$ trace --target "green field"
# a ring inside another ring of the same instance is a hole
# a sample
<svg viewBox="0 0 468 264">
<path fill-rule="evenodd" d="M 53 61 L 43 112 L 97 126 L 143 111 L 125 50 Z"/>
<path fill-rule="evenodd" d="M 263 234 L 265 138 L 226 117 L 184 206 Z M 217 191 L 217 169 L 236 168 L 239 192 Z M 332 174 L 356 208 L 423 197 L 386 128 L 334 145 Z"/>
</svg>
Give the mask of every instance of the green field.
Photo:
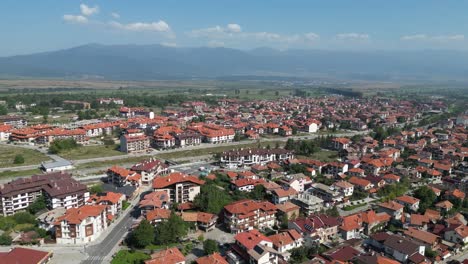
<svg viewBox="0 0 468 264">
<path fill-rule="evenodd" d="M 336 151 L 334 151 L 324 150 L 323 149 L 319 151 L 314 153 L 309 156 L 298 156 L 301 158 L 308 158 L 318 160 L 325 162 L 337 161 L 336 160 L 338 152 Z"/>
<path fill-rule="evenodd" d="M 122 155 L 126 154 L 116 149 L 116 146 L 109 146 L 99 145 L 97 146 L 81 146 L 77 148 L 69 150 L 59 153 L 59 156 L 71 160 L 89 159 L 90 158 L 104 157 Z"/>
<path fill-rule="evenodd" d="M 18 147 L 13 146 L 9 145 L 0 145 L 0 167 L 4 168 L 5 167 L 24 166 L 29 165 L 40 164 L 41 162 L 51 160 L 47 156 L 35 150 Z M 24 158 L 24 163 L 20 164 L 14 164 L 14 159 L 17 154 L 21 154 Z"/>
<path fill-rule="evenodd" d="M 0 172 L 0 178 L 6 177 L 9 178 L 21 177 L 25 176 L 29 176 L 42 173 L 43 172 L 39 169 L 33 169 L 31 170 L 12 171 L 8 171 Z"/>
</svg>

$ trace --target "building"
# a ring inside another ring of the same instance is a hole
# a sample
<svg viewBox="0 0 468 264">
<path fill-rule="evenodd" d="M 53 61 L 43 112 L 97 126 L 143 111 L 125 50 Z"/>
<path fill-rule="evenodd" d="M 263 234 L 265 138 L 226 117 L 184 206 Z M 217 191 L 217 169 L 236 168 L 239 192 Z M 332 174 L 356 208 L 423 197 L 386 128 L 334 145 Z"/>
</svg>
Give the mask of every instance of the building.
<svg viewBox="0 0 468 264">
<path fill-rule="evenodd" d="M 213 229 L 214 229 L 216 223 L 218 218 L 218 216 L 210 213 L 202 212 L 183 212 L 182 211 L 181 216 L 184 221 L 194 223 L 197 229 L 198 228 L 199 229 L 207 232 Z"/>
<path fill-rule="evenodd" d="M 273 248 L 273 242 L 269 238 L 265 236 L 257 230 L 255 229 L 240 233 L 235 236 L 235 244 L 231 248 L 231 252 L 227 253 L 228 263 L 244 263 L 267 264 L 278 264 L 278 254 Z"/>
<path fill-rule="evenodd" d="M 139 186 L 141 183 L 141 175 L 136 172 L 117 166 L 113 166 L 107 170 L 108 182 L 121 187 L 126 185 Z"/>
<path fill-rule="evenodd" d="M 36 142 L 39 144 L 48 146 L 55 141 L 58 140 L 73 139 L 76 143 L 81 144 L 85 144 L 88 142 L 88 138 L 86 135 L 86 131 L 82 129 L 72 129 L 52 128 L 54 129 L 44 131 L 44 132 L 38 134 L 36 138 Z"/>
<path fill-rule="evenodd" d="M 188 175 L 179 172 L 175 172 L 163 177 L 159 177 L 154 179 L 152 185 L 154 191 L 165 191 L 169 197 L 169 201 L 174 203 L 183 203 L 193 201 L 196 195 L 200 194 L 200 188 L 205 182 L 197 177 L 196 176 Z"/>
<path fill-rule="evenodd" d="M 404 206 L 394 201 L 390 201 L 388 202 L 383 202 L 379 204 L 378 205 L 378 212 L 384 212 L 390 215 L 393 219 L 398 220 L 399 220 L 402 218 Z"/>
<path fill-rule="evenodd" d="M 107 193 L 91 195 L 87 203 L 88 204 L 106 205 L 107 207 L 107 214 L 108 218 L 111 218 L 118 217 L 121 213 L 123 209 L 123 202 L 126 200 L 124 195 L 120 193 L 109 192 L 105 192 Z"/>
<path fill-rule="evenodd" d="M 340 226 L 340 222 L 338 218 L 325 215 L 310 215 L 309 217 L 303 218 L 298 218 L 288 223 L 288 228 L 294 229 L 302 235 L 305 239 L 304 243 L 308 245 L 319 243 L 324 243 L 332 241 L 338 239 L 338 227 Z"/>
<path fill-rule="evenodd" d="M 337 181 L 339 182 L 335 182 L 332 186 L 338 190 L 344 197 L 347 197 L 352 196 L 354 189 L 354 185 L 351 184 L 351 183 L 344 181 Z"/>
<path fill-rule="evenodd" d="M 298 193 L 302 193 L 303 192 L 308 188 L 309 188 L 312 183 L 312 180 L 307 176 L 302 173 L 297 173 L 299 174 L 294 174 L 286 175 L 282 180 L 281 178 L 280 184 L 287 187 L 292 188 Z"/>
<path fill-rule="evenodd" d="M 85 185 L 74 180 L 70 174 L 58 172 L 40 175 L 35 175 L 28 178 L 22 178 L 14 180 L 4 185 L 0 189 L 0 200 L 1 198 L 0 211 L 4 216 L 11 215 L 19 211 L 25 210 L 28 206 L 41 196 L 45 197 L 49 209 L 53 209 L 61 207 L 66 208 L 78 207 L 84 204 L 90 196 Z"/>
<path fill-rule="evenodd" d="M 233 233 L 238 233 L 256 228 L 261 229 L 269 227 L 273 227 L 276 223 L 276 215 L 277 210 L 276 206 L 269 202 L 261 201 L 245 200 L 241 200 L 225 206 L 223 211 L 224 223 L 227 228 Z"/>
<path fill-rule="evenodd" d="M 13 127 L 18 128 L 22 128 L 27 126 L 27 120 L 22 117 L 18 116 L 10 115 L 2 115 L 4 116 L 0 116 L 0 125 L 10 125 Z"/>
<path fill-rule="evenodd" d="M 64 215 L 58 218 L 55 224 L 55 232 L 57 244 L 83 244 L 88 243 L 96 239 L 107 227 L 107 210 L 106 205 L 85 205 L 78 208 L 74 208 L 68 209 Z"/>
<path fill-rule="evenodd" d="M 0 263 L 9 264 L 45 264 L 49 262 L 53 256 L 52 250 L 48 252 L 42 251 L 26 248 L 16 247 L 7 252 L 0 252 Z"/>
<path fill-rule="evenodd" d="M 185 264 L 185 258 L 183 254 L 181 253 L 177 247 L 172 247 L 174 248 L 170 248 L 156 252 L 151 255 L 151 259 L 144 262 L 146 264 Z"/>
<path fill-rule="evenodd" d="M 402 263 L 405 263 L 412 257 L 419 254 L 419 255 L 424 256 L 425 252 L 425 246 L 416 242 L 410 240 L 401 236 L 395 235 L 390 235 L 384 240 L 383 244 L 385 253 Z"/>
<path fill-rule="evenodd" d="M 141 131 L 131 129 L 133 130 L 127 130 L 127 133 L 122 135 L 120 138 L 120 150 L 123 152 L 129 153 L 138 152 L 142 152 L 148 150 L 150 147 L 150 139 Z"/>
<path fill-rule="evenodd" d="M 222 166 L 229 168 L 235 168 L 239 167 L 257 165 L 255 164 L 265 165 L 270 162 L 277 161 L 283 161 L 287 159 L 291 159 L 295 157 L 292 152 L 288 150 L 284 149 L 241 149 L 228 151 L 222 153 L 220 163 L 221 161 Z"/>
<path fill-rule="evenodd" d="M 281 258 L 285 261 L 289 260 L 291 254 L 289 251 L 296 248 L 303 246 L 304 239 L 302 237 L 295 229 L 290 229 L 268 237 L 273 243 L 273 248 L 279 253 Z"/>
<path fill-rule="evenodd" d="M 406 207 L 412 211 L 416 212 L 419 208 L 419 204 L 420 200 L 416 198 L 407 195 L 403 195 L 395 198 L 395 201 Z"/>
<path fill-rule="evenodd" d="M 96 100 L 100 103 L 98 104 L 108 104 L 106 105 L 113 103 L 117 105 L 123 105 L 124 103 L 123 99 L 119 98 L 100 98 Z"/>
<path fill-rule="evenodd" d="M 293 203 L 299 206 L 301 210 L 305 215 L 309 215 L 314 213 L 319 212 L 324 208 L 324 200 L 314 195 L 309 191 L 299 194 L 294 200 L 293 198 Z"/>
<path fill-rule="evenodd" d="M 142 183 L 145 184 L 150 184 L 156 176 L 166 175 L 169 172 L 168 165 L 159 160 L 152 158 L 150 158 L 134 165 L 131 167 L 131 170 L 140 174 L 142 178 Z"/>
<path fill-rule="evenodd" d="M 64 159 L 59 158 L 54 161 L 50 162 L 42 162 L 41 165 L 41 170 L 48 173 L 55 172 L 60 172 L 70 170 L 74 168 L 73 164 L 69 161 Z"/>
<path fill-rule="evenodd" d="M 311 185 L 311 188 L 307 190 L 307 191 L 316 196 L 322 199 L 326 202 L 328 203 L 332 203 L 341 202 L 343 199 L 343 195 L 335 188 L 331 186 L 328 186 L 324 184 L 320 183 L 316 183 Z"/>
<path fill-rule="evenodd" d="M 217 252 L 207 256 L 201 257 L 195 260 L 195 263 L 198 264 L 228 264 L 228 263 L 225 258 L 224 258 Z"/>
</svg>

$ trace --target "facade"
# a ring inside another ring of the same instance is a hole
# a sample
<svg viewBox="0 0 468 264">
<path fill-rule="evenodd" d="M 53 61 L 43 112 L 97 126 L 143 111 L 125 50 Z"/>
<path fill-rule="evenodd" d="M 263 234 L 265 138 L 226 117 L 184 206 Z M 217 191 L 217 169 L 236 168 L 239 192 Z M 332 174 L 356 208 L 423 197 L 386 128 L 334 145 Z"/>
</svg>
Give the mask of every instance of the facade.
<svg viewBox="0 0 468 264">
<path fill-rule="evenodd" d="M 221 155 L 221 159 L 220 161 L 223 166 L 229 168 L 234 168 L 246 166 L 250 166 L 258 164 L 261 165 L 265 165 L 270 162 L 277 161 L 283 161 L 287 159 L 291 159 L 295 157 L 292 152 L 288 150 L 282 149 L 241 149 L 239 150 L 234 150 L 223 152 Z"/>
<path fill-rule="evenodd" d="M 150 158 L 149 160 L 145 160 L 132 166 L 131 170 L 136 172 L 140 174 L 141 175 L 142 183 L 146 185 L 151 183 L 153 179 L 157 176 L 160 176 L 165 175 L 169 172 L 168 165 L 167 165 L 161 161 L 156 159 Z"/>
<path fill-rule="evenodd" d="M 126 185 L 139 186 L 141 183 L 141 175 L 133 171 L 117 166 L 113 166 L 107 170 L 108 182 L 121 187 Z"/>
<path fill-rule="evenodd" d="M 58 172 L 60 173 L 54 173 L 39 175 L 35 175 L 29 178 L 22 178 L 14 180 L 3 186 L 0 190 L 0 196 L 1 202 L 0 211 L 5 216 L 11 215 L 19 211 L 24 210 L 39 197 L 42 195 L 45 197 L 49 209 L 53 209 L 61 207 L 66 208 L 66 209 L 83 205 L 89 196 L 86 186 L 73 179 L 70 174 Z"/>
<path fill-rule="evenodd" d="M 205 182 L 197 177 L 196 176 L 188 175 L 179 172 L 175 172 L 163 177 L 155 178 L 152 183 L 153 191 L 165 191 L 169 197 L 169 201 L 174 203 L 183 203 L 193 201 L 196 195 L 200 194 L 200 188 Z"/>
<path fill-rule="evenodd" d="M 125 134 L 120 137 L 120 147 L 122 152 L 130 153 L 137 152 L 142 152 L 148 150 L 150 147 L 150 140 L 143 132 L 139 131 L 130 131 L 129 133 Z"/>
<path fill-rule="evenodd" d="M 261 201 L 245 200 L 241 200 L 225 206 L 223 215 L 224 217 L 224 223 L 227 228 L 233 233 L 239 233 L 245 231 L 251 230 L 255 228 L 261 229 L 269 227 L 273 227 L 276 223 L 276 215 L 277 210 L 276 206 L 269 202 Z"/>
<path fill-rule="evenodd" d="M 105 205 L 85 205 L 78 208 L 74 208 L 68 209 L 64 215 L 58 218 L 55 224 L 55 231 L 57 244 L 83 244 L 88 243 L 96 239 L 107 227 L 107 211 Z"/>
<path fill-rule="evenodd" d="M 297 198 L 293 199 L 293 203 L 294 203 L 300 207 L 302 212 L 303 212 L 307 215 L 314 214 L 312 213 L 320 212 L 324 207 L 324 200 L 321 199 L 310 192 L 306 191 L 305 193 L 299 194 Z"/>
</svg>

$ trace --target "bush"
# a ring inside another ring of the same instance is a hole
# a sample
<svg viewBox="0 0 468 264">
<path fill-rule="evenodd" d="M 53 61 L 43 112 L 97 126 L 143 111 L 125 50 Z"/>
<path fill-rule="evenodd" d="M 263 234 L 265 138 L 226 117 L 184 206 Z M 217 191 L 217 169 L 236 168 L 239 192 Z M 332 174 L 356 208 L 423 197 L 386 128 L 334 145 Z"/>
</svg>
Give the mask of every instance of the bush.
<svg viewBox="0 0 468 264">
<path fill-rule="evenodd" d="M 20 212 L 13 215 L 13 217 L 14 221 L 18 224 L 31 224 L 35 225 L 37 222 L 34 215 L 33 215 L 28 212 Z"/>
<path fill-rule="evenodd" d="M 138 251 L 133 252 L 126 250 L 120 250 L 115 256 L 111 262 L 111 264 L 143 264 L 145 260 L 151 259 L 150 258 L 150 256 L 142 252 L 138 252 Z"/>
<path fill-rule="evenodd" d="M 41 195 L 40 197 L 36 199 L 33 203 L 29 205 L 27 209 L 29 213 L 34 215 L 39 212 L 47 208 L 47 206 L 46 202 L 45 197 Z"/>
<path fill-rule="evenodd" d="M 24 156 L 20 154 L 17 154 L 14 158 L 14 159 L 13 163 L 16 164 L 23 164 L 25 161 Z"/>
<path fill-rule="evenodd" d="M 0 236 L 0 245 L 3 246 L 8 246 L 12 244 L 12 238 L 8 235 L 5 233 L 1 235 Z"/>
<path fill-rule="evenodd" d="M 211 254 L 215 252 L 219 252 L 219 249 L 218 244 L 215 240 L 209 239 L 208 239 L 203 242 L 203 248 L 205 252 L 207 255 Z"/>
<path fill-rule="evenodd" d="M 76 148 L 80 147 L 79 146 L 75 140 L 71 138 L 68 139 L 56 140 L 52 142 L 49 148 L 49 152 L 53 154 L 57 154 L 64 151 L 69 150 Z"/>
</svg>

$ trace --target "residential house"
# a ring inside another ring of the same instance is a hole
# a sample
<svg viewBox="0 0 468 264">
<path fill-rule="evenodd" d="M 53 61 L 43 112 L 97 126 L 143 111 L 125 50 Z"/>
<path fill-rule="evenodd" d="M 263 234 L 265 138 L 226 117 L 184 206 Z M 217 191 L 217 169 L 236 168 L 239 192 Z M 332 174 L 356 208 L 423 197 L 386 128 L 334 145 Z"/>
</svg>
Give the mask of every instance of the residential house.
<svg viewBox="0 0 468 264">
<path fill-rule="evenodd" d="M 394 201 L 390 201 L 388 202 L 383 202 L 379 204 L 378 205 L 378 212 L 384 212 L 390 215 L 393 219 L 397 220 L 401 220 L 403 213 L 404 206 Z"/>
<path fill-rule="evenodd" d="M 233 233 L 238 233 L 256 228 L 261 229 L 274 226 L 276 223 L 276 216 L 277 210 L 276 206 L 269 202 L 262 201 L 244 200 L 240 200 L 225 206 L 223 212 L 223 217 L 225 226 Z"/>
<path fill-rule="evenodd" d="M 297 192 L 295 189 L 286 187 L 287 188 L 282 188 L 274 189 L 272 192 L 272 199 L 274 204 L 282 204 L 287 202 L 296 197 L 298 193 Z"/>
<path fill-rule="evenodd" d="M 229 168 L 234 168 L 253 165 L 258 164 L 265 165 L 270 162 L 277 161 L 283 161 L 287 159 L 292 159 L 294 156 L 292 152 L 288 150 L 282 149 L 242 149 L 238 150 L 232 150 L 221 153 L 221 161 L 222 166 Z"/>
<path fill-rule="evenodd" d="M 340 222 L 338 218 L 325 215 L 311 215 L 306 218 L 298 218 L 288 223 L 288 228 L 294 229 L 300 233 L 305 239 L 304 243 L 311 245 L 317 243 L 323 243 L 330 242 L 334 240 L 338 237 L 338 229 L 340 225 Z"/>
<path fill-rule="evenodd" d="M 205 182 L 197 177 L 196 176 L 188 175 L 179 172 L 175 172 L 163 177 L 158 177 L 153 180 L 153 191 L 165 191 L 169 197 L 169 202 L 183 203 L 193 201 L 200 192 L 201 184 L 202 186 Z"/>
<path fill-rule="evenodd" d="M 221 256 L 218 252 L 216 252 L 212 254 L 207 256 L 201 257 L 195 260 L 195 263 L 198 264 L 228 264 L 228 263 L 225 258 Z"/>
<path fill-rule="evenodd" d="M 235 244 L 231 248 L 231 252 L 227 253 L 228 263 L 243 263 L 266 264 L 278 264 L 278 252 L 273 249 L 273 244 L 272 240 L 265 236 L 257 230 L 254 229 L 252 230 L 240 233 L 235 236 Z"/>
<path fill-rule="evenodd" d="M 290 257 L 291 253 L 289 251 L 295 248 L 302 247 L 304 240 L 300 234 L 294 229 L 289 229 L 280 233 L 273 235 L 267 237 L 272 241 L 274 249 L 279 252 L 280 256 L 284 261 L 288 261 Z"/>
<path fill-rule="evenodd" d="M 141 175 L 138 173 L 118 166 L 114 166 L 110 168 L 107 170 L 108 182 L 120 187 L 129 185 L 133 186 L 137 186 L 137 187 L 141 185 Z"/>
<path fill-rule="evenodd" d="M 352 196 L 354 189 L 354 185 L 348 182 L 344 181 L 338 181 L 333 184 L 332 187 L 336 188 L 344 197 L 347 197 Z"/>
<path fill-rule="evenodd" d="M 324 200 L 312 194 L 311 190 L 309 188 L 309 190 L 303 193 L 298 194 L 298 195 L 292 202 L 299 206 L 301 210 L 305 215 L 309 215 L 314 213 L 319 212 L 324 208 Z"/>
<path fill-rule="evenodd" d="M 151 183 L 154 178 L 154 177 L 158 176 L 165 175 L 169 172 L 168 165 L 159 160 L 152 158 L 150 158 L 134 165 L 131 167 L 131 171 L 137 172 L 141 175 L 142 183 L 147 185 Z"/>
<path fill-rule="evenodd" d="M 171 248 L 167 248 L 152 254 L 150 259 L 145 261 L 144 263 L 147 264 L 184 264 L 186 263 L 184 255 L 181 253 L 177 247 L 173 247 Z"/>
<path fill-rule="evenodd" d="M 400 262 L 405 263 L 411 258 L 416 255 L 424 256 L 425 252 L 425 246 L 419 243 L 408 239 L 398 235 L 389 235 L 383 243 L 385 253 L 391 256 L 396 260 Z"/>
<path fill-rule="evenodd" d="M 407 195 L 403 195 L 395 198 L 395 201 L 401 204 L 410 210 L 415 212 L 418 211 L 419 207 L 419 204 L 420 200 L 416 198 Z"/>
</svg>

